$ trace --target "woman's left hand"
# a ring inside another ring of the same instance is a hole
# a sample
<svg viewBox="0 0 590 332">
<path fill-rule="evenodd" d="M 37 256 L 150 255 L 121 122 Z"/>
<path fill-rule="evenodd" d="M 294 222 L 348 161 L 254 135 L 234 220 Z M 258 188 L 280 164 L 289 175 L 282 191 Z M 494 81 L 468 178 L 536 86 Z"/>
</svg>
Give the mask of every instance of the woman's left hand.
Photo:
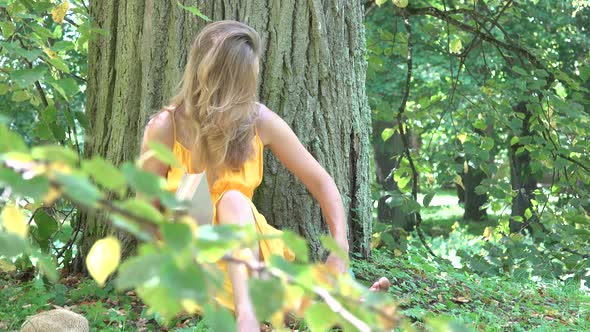
<svg viewBox="0 0 590 332">
<path fill-rule="evenodd" d="M 326 265 L 329 266 L 334 269 L 338 272 L 342 274 L 346 273 L 348 269 L 347 263 L 342 259 L 336 255 L 332 253 L 328 256 L 328 257 L 326 261 Z"/>
</svg>

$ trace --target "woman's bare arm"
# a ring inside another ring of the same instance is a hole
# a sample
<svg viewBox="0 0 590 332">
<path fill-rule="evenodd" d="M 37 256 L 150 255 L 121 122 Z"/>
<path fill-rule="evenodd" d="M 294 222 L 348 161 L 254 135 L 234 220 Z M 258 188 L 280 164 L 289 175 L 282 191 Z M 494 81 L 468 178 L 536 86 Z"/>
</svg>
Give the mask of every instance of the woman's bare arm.
<svg viewBox="0 0 590 332">
<path fill-rule="evenodd" d="M 145 129 L 141 147 L 140 158 L 142 161 L 141 168 L 165 178 L 167 174 L 169 167 L 154 156 L 145 157 L 145 153 L 149 151 L 148 143 L 154 141 L 163 144 L 171 149 L 172 149 L 174 141 L 174 130 L 173 119 L 170 113 L 166 111 L 163 111 L 150 120 Z M 157 208 L 159 208 L 159 202 L 154 202 Z"/>
<path fill-rule="evenodd" d="M 271 150 L 277 157 L 281 163 L 300 179 L 319 203 L 332 235 L 342 248 L 347 252 L 349 248 L 344 217 L 344 210 L 341 196 L 335 184 L 333 179 L 305 148 L 285 121 L 281 119 L 278 115 L 261 105 L 261 116 L 257 126 L 259 134 L 265 145 L 269 146 Z"/>
</svg>

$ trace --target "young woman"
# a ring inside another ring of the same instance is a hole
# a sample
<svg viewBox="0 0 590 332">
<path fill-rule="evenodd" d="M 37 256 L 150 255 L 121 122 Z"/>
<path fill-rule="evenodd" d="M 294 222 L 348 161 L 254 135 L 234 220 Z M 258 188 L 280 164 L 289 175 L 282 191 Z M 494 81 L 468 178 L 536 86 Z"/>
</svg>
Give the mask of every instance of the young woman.
<svg viewBox="0 0 590 332">
<path fill-rule="evenodd" d="M 148 142 L 154 140 L 166 145 L 171 149 L 182 165 L 183 169 L 169 168 L 154 158 L 148 159 L 143 165 L 144 169 L 154 172 L 166 178 L 170 190 L 176 190 L 184 172 L 197 173 L 207 171 L 211 196 L 214 203 L 214 223 L 222 223 L 254 224 L 258 232 L 266 234 L 280 232 L 267 223 L 251 201 L 254 190 L 262 181 L 263 169 L 263 149 L 266 145 L 284 165 L 302 181 L 319 203 L 332 235 L 346 253 L 349 249 L 347 240 L 342 199 L 334 182 L 331 177 L 302 145 L 289 126 L 278 116 L 266 107 L 256 101 L 256 95 L 261 47 L 260 37 L 255 30 L 244 24 L 233 21 L 220 21 L 207 25 L 196 39 L 191 50 L 178 95 L 173 98 L 170 106 L 155 116 L 146 127 L 143 143 L 142 152 L 146 152 Z M 254 331 L 260 329 L 248 294 L 247 279 L 248 272 L 243 265 L 229 264 L 227 270 L 229 277 L 225 284 L 230 298 L 221 296 L 218 300 L 235 312 L 239 331 Z M 283 255 L 287 259 L 293 259 L 292 253 L 278 240 L 262 240 L 257 248 L 251 248 L 248 252 L 254 259 L 267 260 L 273 254 Z M 332 253 L 325 262 L 343 274 L 347 269 L 345 262 Z M 387 288 L 390 282 L 376 282 L 371 289 Z"/>
</svg>

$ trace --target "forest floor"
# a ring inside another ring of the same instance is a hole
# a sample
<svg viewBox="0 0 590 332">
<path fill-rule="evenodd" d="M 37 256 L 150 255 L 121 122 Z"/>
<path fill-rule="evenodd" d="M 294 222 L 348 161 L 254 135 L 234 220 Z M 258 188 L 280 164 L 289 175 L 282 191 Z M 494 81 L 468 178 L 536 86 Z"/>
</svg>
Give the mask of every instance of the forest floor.
<svg viewBox="0 0 590 332">
<path fill-rule="evenodd" d="M 352 259 L 352 266 L 357 279 L 367 284 L 381 276 L 387 276 L 393 283 L 389 292 L 398 302 L 401 315 L 408 324 L 420 329 L 429 321 L 433 327 L 438 322 L 452 321 L 456 331 L 590 331 L 590 292 L 581 289 L 579 284 L 551 279 L 516 278 L 510 275 L 488 276 L 484 277 L 456 267 L 450 254 L 445 261 L 429 257 L 417 239 L 410 239 L 407 252 L 395 254 L 384 249 L 375 249 L 371 261 Z M 62 280 L 60 284 L 47 286 L 39 279 L 27 280 L 0 273 L 0 331 L 18 330 L 26 317 L 58 306 L 68 308 L 85 316 L 90 322 L 92 331 L 208 331 L 205 323 L 197 318 L 188 316 L 178 317 L 166 325 L 156 315 L 150 314 L 133 292 L 116 293 L 110 284 L 100 289 L 93 281 L 73 276 Z M 432 207 L 425 211 L 424 228 L 435 252 L 450 253 L 448 239 L 452 238 L 452 246 L 469 246 L 475 238 L 480 237 L 485 227 L 493 222 L 486 222 L 463 227 L 457 224 L 462 212 L 450 193 L 434 199 Z"/>
</svg>

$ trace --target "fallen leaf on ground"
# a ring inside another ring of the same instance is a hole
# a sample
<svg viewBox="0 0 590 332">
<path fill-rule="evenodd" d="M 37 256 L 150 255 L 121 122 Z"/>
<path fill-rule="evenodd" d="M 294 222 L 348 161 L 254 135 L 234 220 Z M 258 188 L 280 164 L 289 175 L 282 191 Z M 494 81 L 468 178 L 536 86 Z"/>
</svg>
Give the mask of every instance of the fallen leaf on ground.
<svg viewBox="0 0 590 332">
<path fill-rule="evenodd" d="M 460 304 L 464 304 L 470 302 L 470 299 L 467 298 L 462 296 L 458 296 L 460 297 L 455 297 L 451 299 L 454 302 Z"/>
</svg>

